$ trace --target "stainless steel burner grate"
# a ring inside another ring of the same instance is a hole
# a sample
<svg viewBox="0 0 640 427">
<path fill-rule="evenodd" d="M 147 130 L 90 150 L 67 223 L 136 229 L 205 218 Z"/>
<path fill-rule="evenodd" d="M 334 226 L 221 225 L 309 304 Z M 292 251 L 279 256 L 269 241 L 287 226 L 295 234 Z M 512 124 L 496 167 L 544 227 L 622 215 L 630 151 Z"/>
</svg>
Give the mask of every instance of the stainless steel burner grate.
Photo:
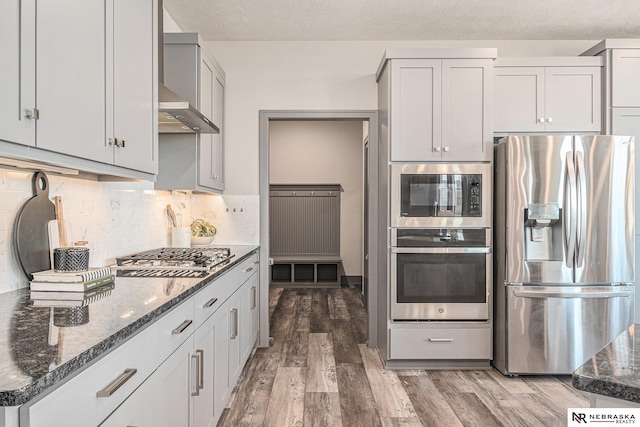
<svg viewBox="0 0 640 427">
<path fill-rule="evenodd" d="M 233 257 L 229 248 L 160 248 L 117 258 L 117 276 L 122 277 L 185 277 L 198 278 L 206 276 L 212 268 L 226 262 Z"/>
</svg>

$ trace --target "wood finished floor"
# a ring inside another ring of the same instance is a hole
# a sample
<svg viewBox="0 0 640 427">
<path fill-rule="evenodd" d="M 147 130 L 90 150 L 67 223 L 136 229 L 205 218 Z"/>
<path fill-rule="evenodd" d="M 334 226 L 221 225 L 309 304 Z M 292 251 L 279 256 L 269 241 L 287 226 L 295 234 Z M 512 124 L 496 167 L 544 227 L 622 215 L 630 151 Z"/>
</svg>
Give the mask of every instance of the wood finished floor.
<svg viewBox="0 0 640 427">
<path fill-rule="evenodd" d="M 229 408 L 225 410 L 217 426 L 325 426 L 329 427 L 422 426 L 544 426 L 566 426 L 567 407 L 589 407 L 588 396 L 570 386 L 570 376 L 528 376 L 509 378 L 494 370 L 446 371 L 404 370 L 400 371 L 384 370 L 376 351 L 366 346 L 367 317 L 357 291 L 353 288 L 319 289 L 271 288 L 270 296 L 271 336 L 275 339 L 272 347 L 256 349 L 246 366 Z"/>
</svg>

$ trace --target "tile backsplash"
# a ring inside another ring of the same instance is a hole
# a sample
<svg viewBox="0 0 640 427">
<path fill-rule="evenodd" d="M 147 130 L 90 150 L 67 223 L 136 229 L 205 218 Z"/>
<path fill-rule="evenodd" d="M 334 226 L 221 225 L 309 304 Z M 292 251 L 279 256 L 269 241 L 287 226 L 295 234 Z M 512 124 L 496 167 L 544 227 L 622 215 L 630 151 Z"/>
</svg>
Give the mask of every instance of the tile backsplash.
<svg viewBox="0 0 640 427">
<path fill-rule="evenodd" d="M 171 205 L 184 226 L 188 226 L 194 218 L 209 219 L 219 230 L 213 244 L 258 244 L 259 196 L 223 196 L 194 194 L 186 192 L 155 191 L 151 182 L 101 182 L 57 175 L 50 172 L 47 176 L 49 180 L 49 197 L 62 196 L 64 215 L 69 225 L 68 236 L 70 242 L 85 240 L 89 242 L 91 266 L 103 266 L 115 263 L 115 257 L 149 249 L 170 245 L 170 225 L 166 212 L 167 203 Z M 4 201 L 0 207 L 0 293 L 28 286 L 28 282 L 21 268 L 14 249 L 13 228 L 17 214 L 26 201 L 33 196 L 32 179 L 34 173 L 0 169 L 0 198 Z"/>
</svg>

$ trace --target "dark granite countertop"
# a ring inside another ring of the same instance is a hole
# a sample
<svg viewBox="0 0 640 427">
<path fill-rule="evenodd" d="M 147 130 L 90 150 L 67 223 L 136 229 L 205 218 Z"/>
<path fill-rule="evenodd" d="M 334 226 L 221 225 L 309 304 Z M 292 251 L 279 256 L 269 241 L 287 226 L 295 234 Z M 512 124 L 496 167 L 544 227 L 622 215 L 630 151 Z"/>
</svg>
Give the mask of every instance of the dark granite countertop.
<svg viewBox="0 0 640 427">
<path fill-rule="evenodd" d="M 187 299 L 225 272 L 245 259 L 257 250 L 258 246 L 230 246 L 233 256 L 228 264 L 214 268 L 208 276 L 199 279 L 179 278 L 133 278 L 117 277 L 114 288 L 109 295 L 91 303 L 73 318 L 69 309 L 34 305 L 26 289 L 0 294 L 0 406 L 15 406 L 23 404 L 45 390 L 78 371 L 93 360 L 115 348 L 169 310 Z"/>
<path fill-rule="evenodd" d="M 640 324 L 632 325 L 601 350 L 594 356 L 588 360 L 573 373 L 572 384 L 575 388 L 583 391 L 638 403 L 640 403 Z"/>
</svg>

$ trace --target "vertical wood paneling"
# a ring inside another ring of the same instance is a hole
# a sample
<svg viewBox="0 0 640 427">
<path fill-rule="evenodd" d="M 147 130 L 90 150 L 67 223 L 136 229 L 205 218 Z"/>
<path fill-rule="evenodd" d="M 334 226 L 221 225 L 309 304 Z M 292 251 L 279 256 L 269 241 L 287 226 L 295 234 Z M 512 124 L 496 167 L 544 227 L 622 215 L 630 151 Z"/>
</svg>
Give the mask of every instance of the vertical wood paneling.
<svg viewBox="0 0 640 427">
<path fill-rule="evenodd" d="M 279 195 L 270 197 L 270 253 L 275 256 L 282 255 L 340 255 L 340 201 L 339 196 L 319 196 Z"/>
</svg>

